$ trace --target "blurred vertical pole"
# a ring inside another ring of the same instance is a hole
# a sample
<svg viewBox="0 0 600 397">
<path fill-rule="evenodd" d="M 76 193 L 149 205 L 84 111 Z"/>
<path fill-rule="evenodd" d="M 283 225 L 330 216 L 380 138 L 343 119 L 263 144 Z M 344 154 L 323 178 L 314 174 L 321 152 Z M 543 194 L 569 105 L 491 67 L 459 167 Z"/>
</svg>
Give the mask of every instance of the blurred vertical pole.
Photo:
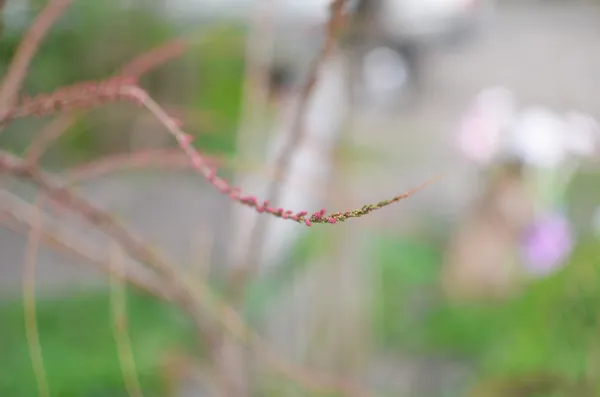
<svg viewBox="0 0 600 397">
<path fill-rule="evenodd" d="M 275 347 L 298 362 L 306 362 L 318 372 L 336 374 L 357 379 L 365 372 L 370 346 L 370 323 L 368 305 L 370 294 L 370 275 L 365 271 L 362 251 L 364 232 L 355 222 L 330 226 L 317 226 L 327 228 L 327 251 L 311 259 L 303 271 L 296 276 L 284 295 L 273 304 L 266 331 Z M 316 192 L 324 193 L 328 208 L 351 208 L 354 202 L 352 198 L 353 177 L 344 173 L 345 164 L 344 159 L 335 160 L 340 137 L 344 130 L 346 117 L 342 119 L 336 114 L 337 123 L 323 126 L 319 136 L 312 131 L 310 144 L 299 148 L 299 152 L 308 156 L 310 147 L 315 152 L 309 157 L 299 157 L 296 170 L 304 169 L 304 174 L 298 173 L 293 179 L 304 175 L 306 180 L 316 182 L 307 171 L 320 172 L 319 183 L 312 186 L 313 194 L 312 200 L 316 200 Z M 346 115 L 348 103 L 336 107 L 329 106 L 340 100 L 337 96 L 326 95 L 327 91 L 335 87 L 342 96 L 341 102 L 348 101 L 348 59 L 338 52 L 326 65 L 314 97 L 315 105 L 308 117 L 332 117 L 336 111 Z M 269 243 L 276 250 L 286 236 L 293 237 L 292 232 L 283 232 L 284 223 L 275 219 L 273 223 L 280 222 Z M 325 158 L 315 157 L 323 143 L 333 138 Z M 309 200 L 308 191 L 299 191 L 300 195 L 289 196 L 298 200 Z M 315 106 L 327 97 L 327 106 Z M 288 193 L 293 193 L 295 187 L 290 186 Z M 289 222 L 290 228 L 299 226 Z M 287 248 L 291 242 L 284 241 Z M 321 208 L 314 205 L 308 208 Z"/>
<path fill-rule="evenodd" d="M 330 249 L 321 267 L 315 270 L 314 278 L 315 288 L 313 295 L 314 303 L 309 306 L 313 309 L 307 325 L 310 339 L 307 361 L 324 372 L 335 374 L 345 378 L 354 379 L 360 382 L 367 370 L 371 343 L 369 302 L 371 293 L 371 275 L 365 266 L 367 262 L 364 253 L 365 246 L 364 242 L 365 230 L 356 223 L 341 224 L 331 231 L 331 240 Z M 352 191 L 357 187 L 353 185 L 354 178 L 345 171 L 345 159 L 337 156 L 333 172 L 332 182 L 329 187 L 329 197 L 328 204 L 333 208 L 353 208 Z"/>
<path fill-rule="evenodd" d="M 268 129 L 265 120 L 269 106 L 269 70 L 273 53 L 275 37 L 274 25 L 277 12 L 277 0 L 259 0 L 253 13 L 250 29 L 246 43 L 246 61 L 240 120 L 238 127 L 236 147 L 236 156 L 243 162 L 258 161 L 262 158 L 265 134 L 261 131 Z M 231 255 L 228 266 L 232 267 L 241 262 L 247 248 L 243 243 L 244 230 L 248 232 L 253 228 L 255 220 L 254 214 L 247 214 L 252 211 L 233 203 L 231 208 L 232 214 L 232 245 L 234 253 Z M 256 177 L 250 176 L 243 170 L 235 175 L 234 186 L 249 186 L 256 188 Z M 261 192 L 250 189 L 244 189 L 247 193 L 257 195 Z M 252 217 L 252 222 L 242 218 Z"/>
<path fill-rule="evenodd" d="M 270 90 L 269 71 L 271 67 L 275 40 L 275 28 L 278 0 L 258 0 L 252 14 L 250 27 L 246 41 L 245 58 L 245 70 L 242 91 L 242 103 L 236 141 L 236 157 L 243 162 L 259 162 L 263 157 L 265 132 L 268 128 L 266 123 L 270 104 L 269 98 Z M 238 217 L 249 210 L 232 203 L 232 226 L 234 236 L 238 235 L 240 227 L 250 230 L 255 222 L 242 224 Z M 235 174 L 234 186 L 247 185 L 249 176 L 243 171 Z M 230 261 L 229 266 L 235 266 L 239 259 L 235 258 Z M 238 241 L 234 238 L 233 247 L 239 246 Z M 251 194 L 258 194 L 258 192 L 246 191 Z"/>
<path fill-rule="evenodd" d="M 343 54 L 337 51 L 323 62 L 305 117 L 305 138 L 296 148 L 291 160 L 289 172 L 282 181 L 280 202 L 275 205 L 296 210 L 317 211 L 324 205 L 331 181 L 332 162 L 347 113 L 347 65 Z M 320 281 L 328 271 L 329 254 L 315 258 L 313 253 L 309 263 L 304 266 L 305 271 L 298 271 L 275 302 L 271 302 L 264 326 L 269 340 L 277 350 L 298 363 L 308 358 L 306 353 L 311 347 L 310 332 L 312 323 L 321 319 L 316 316 L 321 306 L 330 307 L 327 302 L 321 301 L 319 294 L 327 290 Z M 267 272 L 278 266 L 285 266 L 290 252 L 302 234 L 329 228 L 334 236 L 342 225 L 315 225 L 311 229 L 293 222 L 270 217 L 266 223 L 266 237 L 259 253 L 261 270 Z M 276 158 L 289 136 L 297 98 L 291 98 L 287 111 L 277 125 L 276 134 L 270 143 L 269 164 Z M 235 231 L 244 233 L 237 242 L 241 244 L 238 248 L 243 248 L 255 213 L 247 211 L 237 218 L 239 227 L 244 229 Z M 261 179 L 253 179 L 251 187 L 260 194 L 264 191 L 268 181 Z M 240 250 L 237 255 L 242 256 L 244 251 Z"/>
<path fill-rule="evenodd" d="M 366 373 L 369 364 L 371 341 L 370 329 L 371 327 L 369 305 L 371 293 L 371 276 L 365 267 L 364 240 L 365 231 L 357 224 L 349 223 L 336 226 L 328 237 L 329 249 L 326 256 L 310 275 L 312 287 L 304 326 L 307 334 L 305 359 L 310 367 L 317 368 L 325 372 L 360 381 Z M 346 81 L 348 106 L 352 107 L 351 115 L 356 115 L 355 86 L 360 83 L 363 47 L 378 36 L 376 18 L 382 0 L 360 0 L 357 4 L 351 26 L 350 47 L 344 60 L 347 70 Z M 347 173 L 346 161 L 338 151 L 334 151 L 331 158 L 332 165 L 331 178 L 327 191 L 329 208 L 351 208 L 357 204 L 352 201 L 355 178 Z M 351 116 L 346 121 L 346 128 L 354 120 Z"/>
<path fill-rule="evenodd" d="M 276 14 L 277 0 L 258 0 L 252 14 L 249 32 L 246 40 L 245 71 L 242 92 L 242 102 L 236 142 L 236 156 L 241 162 L 258 161 L 262 154 L 263 130 L 266 130 L 265 118 L 269 109 L 269 71 L 275 38 L 274 26 Z M 244 348 L 225 336 L 220 349 L 217 365 L 221 375 L 226 378 L 228 393 L 233 393 L 232 397 L 252 395 L 255 381 L 255 371 Z M 231 223 L 233 237 L 230 245 L 235 252 L 242 252 L 241 257 L 228 255 L 227 267 L 232 267 L 244 262 L 243 257 L 248 247 L 239 238 L 240 229 L 251 231 L 255 222 L 244 222 L 244 210 L 250 211 L 233 202 L 231 209 L 233 215 Z M 244 186 L 249 182 L 247 173 L 243 171 L 235 175 L 234 186 Z M 258 194 L 251 189 L 244 189 L 247 193 Z M 254 179 L 250 179 L 250 184 L 254 184 Z"/>
<path fill-rule="evenodd" d="M 277 201 L 269 205 L 297 211 L 316 211 L 321 208 L 330 180 L 333 154 L 338 144 L 343 123 L 347 113 L 346 71 L 347 67 L 343 54 L 335 50 L 328 58 L 323 60 L 317 73 L 316 84 L 308 100 L 304 117 L 302 140 L 296 144 L 289 160 L 289 168 L 285 175 L 278 174 L 278 170 L 272 169 L 292 138 L 296 124 L 296 113 L 300 103 L 304 99 L 297 94 L 287 99 L 282 113 L 276 122 L 267 147 L 267 164 L 273 174 L 268 178 L 261 176 L 244 176 L 242 189 L 263 199 L 271 185 L 269 178 L 276 178 L 280 188 Z M 250 250 L 255 250 L 259 274 L 284 264 L 301 234 L 309 230 L 303 225 L 272 217 L 264 219 L 264 236 L 259 246 L 251 247 L 253 229 L 259 215 L 250 209 L 238 206 L 234 211 L 234 217 L 231 262 L 232 266 L 248 264 L 244 259 Z M 304 314 L 313 310 L 307 303 L 314 295 L 310 292 L 315 282 L 312 273 L 301 275 L 307 283 L 302 285 L 294 280 L 273 305 L 273 311 L 267 321 L 267 328 L 278 349 L 298 360 L 306 348 L 308 341 L 306 336 L 307 322 L 311 318 Z"/>
</svg>

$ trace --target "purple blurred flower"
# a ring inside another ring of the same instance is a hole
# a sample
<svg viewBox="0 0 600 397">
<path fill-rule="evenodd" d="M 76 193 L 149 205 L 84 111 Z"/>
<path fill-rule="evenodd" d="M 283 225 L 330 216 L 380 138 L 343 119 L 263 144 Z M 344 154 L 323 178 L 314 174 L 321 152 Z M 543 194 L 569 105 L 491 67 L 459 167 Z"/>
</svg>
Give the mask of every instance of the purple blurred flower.
<svg viewBox="0 0 600 397">
<path fill-rule="evenodd" d="M 523 252 L 526 268 L 532 275 L 542 276 L 548 274 L 562 266 L 571 252 L 573 245 L 573 237 L 569 221 L 562 213 L 552 213 L 543 216 L 536 220 L 526 232 L 523 241 Z"/>
</svg>

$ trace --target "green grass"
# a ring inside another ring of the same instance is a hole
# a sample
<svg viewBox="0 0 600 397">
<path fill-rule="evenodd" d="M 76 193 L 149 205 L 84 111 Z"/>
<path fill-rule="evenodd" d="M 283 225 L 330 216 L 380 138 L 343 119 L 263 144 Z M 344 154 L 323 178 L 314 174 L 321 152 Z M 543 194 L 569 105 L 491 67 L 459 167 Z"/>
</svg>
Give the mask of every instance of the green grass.
<svg viewBox="0 0 600 397">
<path fill-rule="evenodd" d="M 418 342 L 418 328 L 427 305 L 421 298 L 435 293 L 437 274 L 440 263 L 439 250 L 429 244 L 420 242 L 410 238 L 403 238 L 391 235 L 380 235 L 373 238 L 372 243 L 372 254 L 375 259 L 373 264 L 376 284 L 374 288 L 373 305 L 373 323 L 375 335 L 380 345 L 386 349 L 405 349 Z"/>
<path fill-rule="evenodd" d="M 37 318 L 40 335 L 40 340 L 51 396 L 56 397 L 124 397 L 128 395 L 125 390 L 110 318 L 109 296 L 107 291 L 79 292 L 60 298 L 37 300 Z M 162 381 L 159 375 L 159 366 L 166 353 L 174 349 L 193 349 L 190 326 L 181 313 L 150 297 L 131 292 L 127 295 L 128 309 L 128 326 L 138 374 L 146 396 L 161 395 Z M 0 308 L 0 396 L 29 397 L 38 394 L 29 356 L 25 330 L 22 302 L 18 300 L 2 304 Z"/>
<path fill-rule="evenodd" d="M 375 335 L 381 349 L 425 356 L 449 357 L 470 364 L 475 368 L 481 383 L 475 396 L 568 396 L 572 395 L 591 396 L 598 390 L 594 376 L 590 377 L 590 352 L 600 350 L 600 312 L 597 307 L 600 300 L 600 245 L 597 239 L 585 238 L 580 240 L 569 263 L 560 271 L 551 276 L 532 283 L 523 293 L 508 301 L 493 303 L 452 304 L 444 300 L 437 287 L 441 253 L 438 247 L 415 239 L 387 236 L 373 236 L 374 269 L 378 272 L 380 282 L 374 290 L 373 321 Z"/>
<path fill-rule="evenodd" d="M 453 305 L 441 304 L 433 311 L 421 331 L 424 339 L 429 348 L 468 358 L 477 364 L 483 384 L 493 383 L 498 379 L 502 379 L 502 384 L 520 383 L 542 376 L 550 376 L 561 379 L 560 388 L 567 387 L 570 391 L 573 384 L 589 378 L 590 351 L 596 351 L 600 345 L 598 301 L 600 303 L 600 282 L 599 271 L 600 246 L 597 240 L 587 239 L 578 245 L 568 265 L 558 273 L 534 283 L 522 294 L 507 302 L 492 304 Z M 518 396 L 530 394 L 513 394 Z"/>
</svg>

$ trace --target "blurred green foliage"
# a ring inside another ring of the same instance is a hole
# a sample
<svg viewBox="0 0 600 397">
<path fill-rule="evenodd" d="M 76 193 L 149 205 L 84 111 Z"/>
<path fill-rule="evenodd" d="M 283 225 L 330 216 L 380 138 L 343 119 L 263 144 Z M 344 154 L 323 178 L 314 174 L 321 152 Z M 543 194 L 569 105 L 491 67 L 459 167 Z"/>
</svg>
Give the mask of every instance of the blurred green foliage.
<svg viewBox="0 0 600 397">
<path fill-rule="evenodd" d="M 453 304 L 445 300 L 438 290 L 437 283 L 440 253 L 438 248 L 415 241 L 387 236 L 377 240 L 379 260 L 375 264 L 380 275 L 380 282 L 374 290 L 374 326 L 381 348 L 430 356 L 434 355 L 450 357 L 473 365 L 482 383 L 476 386 L 473 396 L 546 396 L 597 395 L 596 380 L 600 362 L 600 308 L 600 275 L 599 271 L 600 243 L 591 238 L 580 241 L 569 263 L 560 271 L 546 278 L 534 281 L 519 295 L 509 301 L 492 303 Z"/>
<path fill-rule="evenodd" d="M 416 330 L 422 322 L 422 316 L 428 311 L 430 296 L 435 296 L 437 284 L 437 276 L 440 264 L 440 254 L 437 248 L 428 243 L 411 238 L 400 238 L 392 235 L 383 235 L 376 238 L 372 243 L 372 254 L 375 259 L 374 268 L 373 324 L 376 338 L 385 349 L 396 348 L 403 349 L 419 341 L 414 340 L 419 334 Z"/>
<path fill-rule="evenodd" d="M 65 297 L 38 299 L 37 304 L 37 320 L 46 371 L 51 395 L 55 397 L 73 397 L 128 396 L 124 384 L 112 327 L 109 294 L 104 290 L 90 292 L 79 291 Z M 170 352 L 183 350 L 192 352 L 194 348 L 191 327 L 184 315 L 174 308 L 147 296 L 129 291 L 127 295 L 128 329 L 138 376 L 147 396 L 162 396 L 164 388 L 160 364 Z M 0 322 L 1 326 L 0 353 L 0 396 L 29 397 L 38 394 L 36 381 L 32 369 L 26 335 L 22 300 L 3 303 L 0 307 Z"/>
</svg>

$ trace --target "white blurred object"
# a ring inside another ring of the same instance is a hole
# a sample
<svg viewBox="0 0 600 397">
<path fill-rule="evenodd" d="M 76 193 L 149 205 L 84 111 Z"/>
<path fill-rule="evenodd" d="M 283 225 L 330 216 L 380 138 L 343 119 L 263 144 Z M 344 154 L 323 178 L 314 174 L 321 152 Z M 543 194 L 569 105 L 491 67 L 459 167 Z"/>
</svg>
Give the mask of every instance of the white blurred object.
<svg viewBox="0 0 600 397">
<path fill-rule="evenodd" d="M 529 166 L 544 169 L 553 169 L 565 164 L 568 159 L 576 160 L 593 155 L 596 151 L 600 134 L 600 127 L 597 121 L 590 116 L 579 112 L 571 111 L 564 115 L 540 106 L 527 108 L 521 111 L 517 110 L 514 95 L 505 87 L 493 87 L 484 90 L 478 95 L 473 106 L 468 110 L 458 131 L 458 147 L 465 157 L 483 166 L 489 165 L 495 161 L 510 158 L 518 158 Z"/>
<path fill-rule="evenodd" d="M 389 105 L 397 99 L 399 94 L 406 88 L 409 80 L 409 68 L 407 62 L 400 53 L 392 49 L 384 47 L 380 47 L 368 52 L 363 61 L 363 78 L 366 97 L 371 101 L 383 105 Z"/>
<path fill-rule="evenodd" d="M 456 35 L 456 33 L 468 31 L 473 27 L 479 25 L 483 15 L 489 13 L 495 0 L 347 0 L 347 6 L 350 11 L 360 8 L 361 2 L 372 2 L 379 7 L 375 15 L 375 22 L 386 41 L 399 43 L 408 40 L 412 42 L 425 43 Z M 329 7 L 333 0 L 271 0 L 270 8 L 275 16 L 277 41 L 275 58 L 282 63 L 302 70 L 306 68 L 319 47 L 318 43 L 323 39 L 323 26 L 329 15 Z M 259 1 L 269 0 L 169 0 L 165 8 L 168 15 L 182 25 L 187 21 L 196 25 L 202 21 L 209 22 L 217 20 L 248 24 L 252 19 L 252 13 Z"/>
<path fill-rule="evenodd" d="M 592 156 L 596 151 L 598 145 L 598 141 L 600 137 L 600 124 L 592 116 L 572 111 L 566 114 L 567 131 L 568 137 L 567 141 L 569 150 L 574 154 L 587 157 Z"/>
<path fill-rule="evenodd" d="M 272 204 L 287 210 L 315 212 L 321 208 L 323 203 L 323 192 L 326 192 L 332 168 L 332 155 L 339 138 L 344 120 L 348 110 L 348 99 L 345 62 L 338 53 L 324 62 L 318 75 L 317 83 L 309 100 L 309 104 L 304 117 L 304 140 L 297 145 L 292 156 L 288 172 L 280 183 L 281 194 L 278 202 Z M 233 209 L 233 231 L 231 259 L 234 266 L 242 265 L 249 248 L 259 250 L 258 258 L 261 268 L 271 268 L 279 263 L 306 227 L 291 220 L 285 220 L 262 214 L 243 206 L 235 205 Z M 272 167 L 290 138 L 299 98 L 293 98 L 275 129 L 276 132 L 268 146 L 267 167 Z M 259 199 L 264 200 L 270 178 L 242 175 L 240 187 L 248 194 L 256 195 Z M 267 230 L 262 247 L 249 247 L 252 232 L 258 216 L 267 217 L 265 225 Z"/>
<path fill-rule="evenodd" d="M 473 105 L 467 112 L 459 128 L 458 142 L 459 150 L 470 160 L 482 165 L 486 165 L 494 161 L 502 149 L 503 135 L 515 117 L 516 101 L 511 91 L 504 87 L 493 87 L 484 90 L 478 95 Z"/>
<path fill-rule="evenodd" d="M 522 160 L 527 164 L 543 168 L 553 168 L 564 162 L 567 157 L 567 142 L 565 132 L 566 125 L 563 116 L 542 107 L 536 107 L 525 110 L 519 114 L 513 126 L 507 135 L 507 147 L 510 152 Z"/>
<path fill-rule="evenodd" d="M 542 168 L 555 168 L 564 164 L 570 158 L 577 158 L 588 157 L 594 154 L 600 135 L 597 122 L 590 116 L 575 112 L 570 112 L 564 116 L 545 108 L 535 106 L 520 113 L 509 133 L 507 145 L 509 150 L 531 166 Z"/>
<path fill-rule="evenodd" d="M 476 27 L 489 16 L 495 5 L 495 0 L 384 0 L 384 6 L 381 12 L 381 22 L 385 30 L 395 37 L 408 37 L 421 40 L 430 40 L 454 35 L 465 32 Z"/>
</svg>

